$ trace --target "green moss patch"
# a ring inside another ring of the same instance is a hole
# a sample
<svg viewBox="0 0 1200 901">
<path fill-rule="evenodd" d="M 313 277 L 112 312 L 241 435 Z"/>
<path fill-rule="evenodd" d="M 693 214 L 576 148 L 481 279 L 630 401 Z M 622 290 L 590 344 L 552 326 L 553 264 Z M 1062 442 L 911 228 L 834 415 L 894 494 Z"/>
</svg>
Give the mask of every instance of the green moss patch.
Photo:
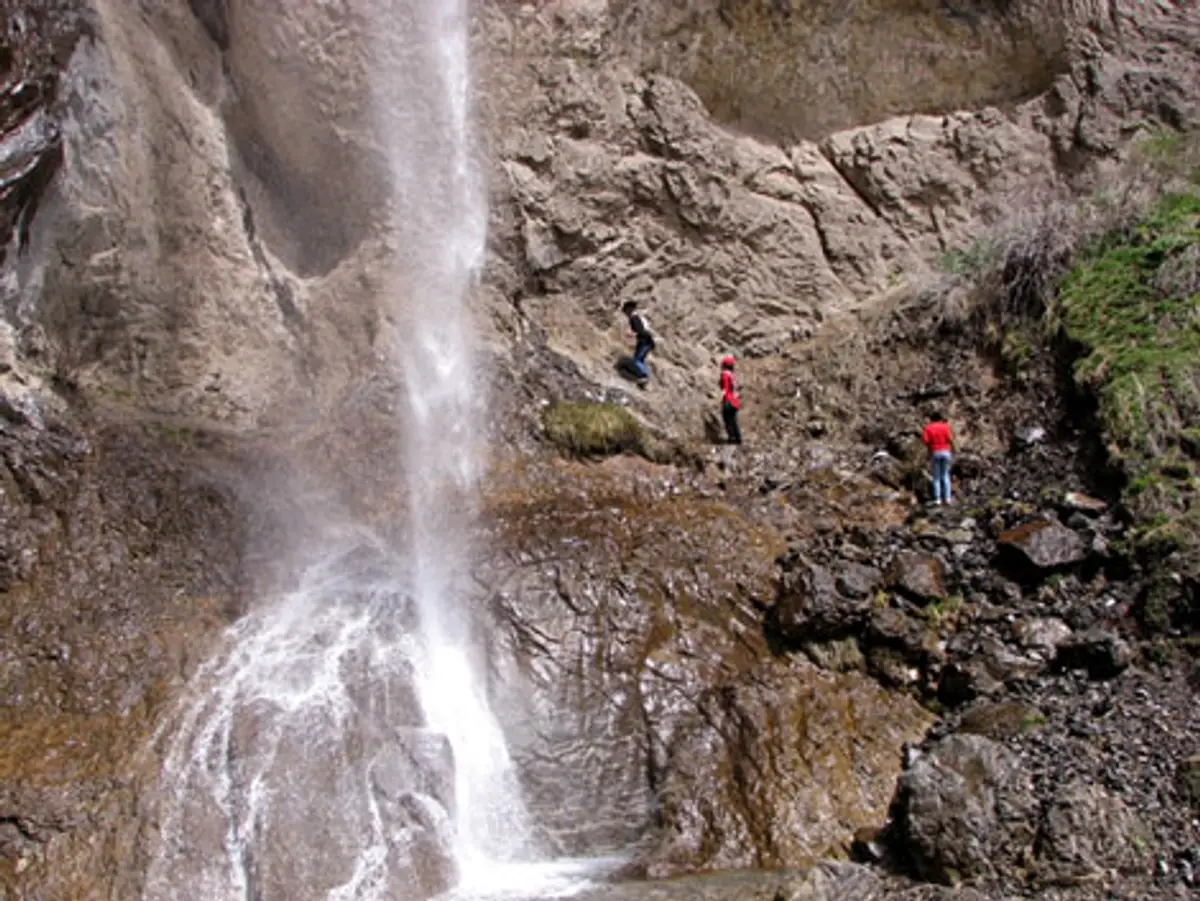
<svg viewBox="0 0 1200 901">
<path fill-rule="evenodd" d="M 544 412 L 543 420 L 548 440 L 563 451 L 573 456 L 589 457 L 613 455 L 628 451 L 647 455 L 649 444 L 648 437 L 644 429 L 628 409 L 611 403 L 561 401 L 550 405 Z"/>
</svg>

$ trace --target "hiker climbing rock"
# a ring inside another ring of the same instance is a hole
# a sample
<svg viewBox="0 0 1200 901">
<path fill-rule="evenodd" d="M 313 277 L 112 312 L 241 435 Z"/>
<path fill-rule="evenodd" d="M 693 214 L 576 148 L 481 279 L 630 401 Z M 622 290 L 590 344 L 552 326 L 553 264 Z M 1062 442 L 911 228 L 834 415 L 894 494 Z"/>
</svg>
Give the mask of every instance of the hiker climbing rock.
<svg viewBox="0 0 1200 901">
<path fill-rule="evenodd" d="M 629 300 L 623 304 L 622 311 L 627 315 L 630 328 L 635 337 L 636 341 L 632 364 L 640 387 L 644 387 L 649 379 L 649 372 L 646 362 L 646 357 L 656 346 L 656 341 L 649 327 L 647 319 L 638 309 L 637 301 Z"/>
<path fill-rule="evenodd" d="M 721 362 L 720 384 L 722 396 L 722 415 L 729 444 L 741 445 L 741 436 L 738 421 L 738 415 L 741 405 L 741 400 L 737 390 L 735 371 L 736 361 L 734 356 L 726 355 Z"/>
<path fill-rule="evenodd" d="M 933 484 L 933 498 L 935 505 L 947 504 L 951 503 L 951 467 L 953 439 L 950 427 L 941 412 L 935 412 L 930 416 L 931 421 L 924 428 L 922 440 L 930 455 Z"/>
</svg>

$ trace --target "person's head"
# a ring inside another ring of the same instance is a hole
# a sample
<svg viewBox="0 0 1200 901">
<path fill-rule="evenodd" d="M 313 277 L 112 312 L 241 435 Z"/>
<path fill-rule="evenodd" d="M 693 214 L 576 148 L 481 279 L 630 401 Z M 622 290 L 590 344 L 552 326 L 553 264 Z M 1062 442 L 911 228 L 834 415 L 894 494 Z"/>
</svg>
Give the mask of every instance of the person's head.
<svg viewBox="0 0 1200 901">
<path fill-rule="evenodd" d="M 735 368 L 736 362 L 735 357 L 731 354 L 723 357 L 721 361 L 721 368 L 732 370 Z"/>
<path fill-rule="evenodd" d="M 627 316 L 637 310 L 638 306 L 637 302 L 634 300 L 627 300 L 621 307 L 623 314 L 624 312 Z"/>
<path fill-rule="evenodd" d="M 945 422 L 946 420 L 943 414 L 940 410 L 934 409 L 930 414 L 930 420 L 933 422 Z"/>
</svg>

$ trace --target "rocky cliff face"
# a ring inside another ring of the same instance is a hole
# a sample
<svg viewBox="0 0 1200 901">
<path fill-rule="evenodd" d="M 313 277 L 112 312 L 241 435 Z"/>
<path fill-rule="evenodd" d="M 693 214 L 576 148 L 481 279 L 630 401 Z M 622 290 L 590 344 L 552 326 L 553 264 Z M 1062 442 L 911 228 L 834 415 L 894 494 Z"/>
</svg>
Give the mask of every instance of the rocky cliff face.
<svg viewBox="0 0 1200 901">
<path fill-rule="evenodd" d="M 1102 817 L 1112 836 L 1135 834 L 1127 804 L 1087 785 L 1110 771 L 1088 756 L 1082 784 L 1058 779 L 1057 755 L 1078 737 L 1080 703 L 1118 711 L 1098 732 L 1109 743 L 1154 715 L 1140 689 L 1054 682 L 1049 669 L 1124 669 L 1129 659 L 1103 627 L 1109 606 L 1089 551 L 1050 566 L 1079 584 L 989 582 L 987 556 L 1028 513 L 1017 498 L 966 525 L 906 521 L 903 423 L 920 397 L 950 397 L 970 414 L 979 471 L 998 497 L 1018 479 L 1077 479 L 1027 459 L 999 468 L 1021 408 L 972 352 L 955 350 L 961 378 L 950 386 L 898 347 L 891 304 L 944 256 L 1038 197 L 1086 187 L 1119 159 L 1140 125 L 1194 123 L 1200 94 L 1200 22 L 1191 3 L 1123 0 L 869 0 L 846 4 L 742 0 L 554 0 L 476 5 L 474 40 L 491 205 L 490 253 L 475 307 L 495 373 L 497 458 L 485 505 L 489 554 L 479 564 L 496 613 L 495 641 L 509 667 L 497 701 L 525 730 L 513 741 L 552 848 L 576 854 L 638 843 L 637 872 L 655 877 L 705 869 L 794 866 L 851 849 L 876 857 L 890 806 L 917 875 L 949 882 L 978 877 L 1012 889 L 1031 860 L 1048 883 L 1096 881 L 1109 840 L 1077 841 L 1078 823 Z M 168 0 L 152 7 L 115 0 L 41 0 L 2 7 L 0 217 L 6 247 L 0 291 L 0 423 L 5 760 L 0 761 L 1 882 L 12 897 L 136 898 L 143 861 L 135 820 L 157 764 L 136 754 L 217 632 L 299 544 L 288 492 L 316 487 L 357 516 L 388 525 L 404 507 L 391 467 L 395 376 L 387 367 L 392 205 L 372 77 L 375 54 L 404 53 L 403 28 L 382 36 L 369 23 L 404 11 L 380 0 L 311 5 L 262 0 Z M 676 451 L 671 463 L 594 466 L 543 459 L 540 406 L 561 396 L 619 399 Z M 697 450 L 718 354 L 737 351 L 761 402 L 746 417 L 779 446 L 737 463 Z M 1008 685 L 1034 685 L 1047 696 L 1048 738 L 1026 736 L 1025 715 L 991 711 L 911 765 L 895 798 L 904 744 L 922 739 L 933 706 L 1001 702 Z M 629 342 L 617 307 L 637 298 L 661 337 L 651 390 L 630 396 L 611 365 Z M 813 870 L 796 897 L 884 897 L 887 886 L 859 871 Z M 1121 775 L 1139 791 L 1164 776 L 1176 739 L 1120 758 Z M 1015 662 L 1008 648 L 1025 640 L 986 597 L 1004 597 L 1053 632 Z M 1160 810 L 1149 817 L 1160 857 L 1182 874 L 1179 817 Z M 888 442 L 895 454 L 859 467 L 859 427 Z M 1079 548 L 1120 528 L 1075 523 L 1057 545 Z M 1134 842 L 1115 866 L 1142 874 L 1145 860 Z M 945 602 L 974 592 L 961 627 Z M 966 849 L 945 838 L 967 828 L 983 837 Z M 314 889 L 281 878 L 277 889 L 291 899 Z"/>
<path fill-rule="evenodd" d="M 1139 122 L 1184 123 L 1194 117 L 1196 27 L 1181 4 L 915 4 L 859 3 L 847 9 L 819 4 L 714 3 L 675 4 L 568 2 L 482 8 L 479 39 L 484 105 L 496 166 L 493 286 L 521 310 L 513 329 L 532 327 L 600 383 L 611 384 L 608 361 L 627 341 L 615 310 L 624 298 L 639 299 L 665 340 L 655 362 L 667 398 L 700 397 L 712 373 L 703 366 L 730 348 L 748 357 L 774 354 L 837 313 L 919 277 L 923 267 L 1037 196 L 1073 184 L 1116 156 Z M 663 397 L 650 404 L 678 418 L 687 404 Z"/>
</svg>

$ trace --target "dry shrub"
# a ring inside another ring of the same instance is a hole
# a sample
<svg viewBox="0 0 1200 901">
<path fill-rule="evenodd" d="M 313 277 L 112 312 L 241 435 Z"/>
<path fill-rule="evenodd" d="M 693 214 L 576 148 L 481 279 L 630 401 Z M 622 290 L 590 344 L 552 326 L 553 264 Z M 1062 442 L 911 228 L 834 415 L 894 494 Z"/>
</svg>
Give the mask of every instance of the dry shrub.
<svg viewBox="0 0 1200 901">
<path fill-rule="evenodd" d="M 999 344 L 1012 328 L 1053 317 L 1054 303 L 1060 284 L 1083 250 L 1103 237 L 1130 233 L 1165 193 L 1194 189 L 1200 181 L 1200 131 L 1151 133 L 1134 146 L 1124 164 L 1103 177 L 1104 187 L 1084 198 L 1066 191 L 1039 192 L 1024 198 L 1023 205 L 967 249 L 951 252 L 942 259 L 944 273 L 924 289 L 921 300 L 939 327 L 958 332 L 965 331 L 988 343 Z M 1200 251 L 1193 251 L 1176 259 L 1160 273 L 1163 292 L 1186 296 L 1200 292 Z"/>
</svg>

